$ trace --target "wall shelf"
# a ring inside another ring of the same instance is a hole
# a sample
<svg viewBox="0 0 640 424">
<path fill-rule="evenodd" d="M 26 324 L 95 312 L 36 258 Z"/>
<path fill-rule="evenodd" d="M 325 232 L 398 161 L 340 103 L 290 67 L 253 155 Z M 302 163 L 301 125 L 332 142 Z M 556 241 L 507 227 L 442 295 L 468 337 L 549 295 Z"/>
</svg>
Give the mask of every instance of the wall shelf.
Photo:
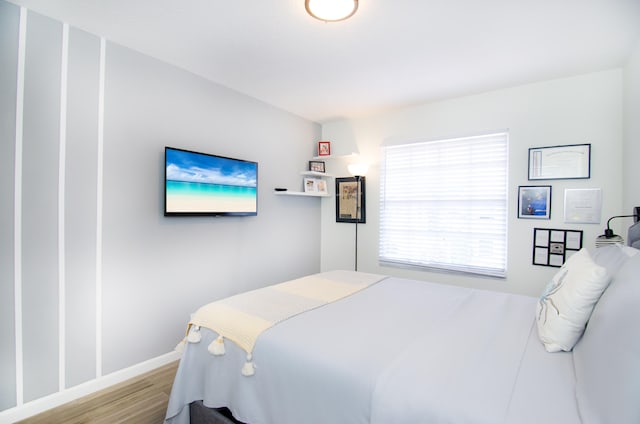
<svg viewBox="0 0 640 424">
<path fill-rule="evenodd" d="M 323 194 L 310 192 L 288 191 L 274 191 L 274 194 L 284 196 L 293 196 L 314 197 L 331 197 L 331 195 L 329 194 Z"/>
<path fill-rule="evenodd" d="M 357 153 L 350 153 L 352 154 L 342 155 L 337 155 L 319 156 L 315 156 L 311 159 L 314 160 L 318 160 L 335 159 L 339 159 L 355 157 L 359 156 L 359 154 Z"/>
<path fill-rule="evenodd" d="M 335 176 L 333 175 L 321 172 L 313 171 L 303 171 L 299 174 L 306 176 L 310 176 L 324 178 L 330 178 Z"/>
<path fill-rule="evenodd" d="M 274 194 L 284 196 L 290 196 L 313 197 L 332 197 L 332 194 L 328 193 L 307 192 L 297 191 L 293 191 L 290 190 L 286 191 L 274 191 Z M 324 172 L 310 171 L 303 171 L 299 174 L 307 177 L 324 178 L 334 178 L 335 176 Z M 321 156 L 317 157 L 314 157 L 314 159 L 324 159 L 331 158 L 331 156 Z M 333 156 L 334 158 L 337 156 Z"/>
</svg>

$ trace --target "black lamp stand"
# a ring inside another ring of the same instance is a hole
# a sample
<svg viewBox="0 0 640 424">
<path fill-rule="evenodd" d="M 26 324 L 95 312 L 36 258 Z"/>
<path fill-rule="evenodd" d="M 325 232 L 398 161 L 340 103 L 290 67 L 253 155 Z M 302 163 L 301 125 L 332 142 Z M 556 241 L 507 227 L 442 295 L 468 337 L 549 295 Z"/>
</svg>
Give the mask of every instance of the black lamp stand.
<svg viewBox="0 0 640 424">
<path fill-rule="evenodd" d="M 637 219 L 639 218 L 639 214 L 632 214 L 630 215 L 624 215 L 614 216 L 608 219 L 607 223 L 607 227 L 604 232 L 604 236 L 608 239 L 613 237 L 616 236 L 614 233 L 612 229 L 610 229 L 610 221 L 616 218 L 620 218 L 633 217 Z"/>
</svg>

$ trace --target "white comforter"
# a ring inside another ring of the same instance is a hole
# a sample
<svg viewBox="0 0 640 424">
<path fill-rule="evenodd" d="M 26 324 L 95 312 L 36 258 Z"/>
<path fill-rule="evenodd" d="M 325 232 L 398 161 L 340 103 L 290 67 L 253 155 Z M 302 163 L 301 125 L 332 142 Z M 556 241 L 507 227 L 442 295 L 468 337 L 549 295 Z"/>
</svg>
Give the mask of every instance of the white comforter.
<svg viewBox="0 0 640 424">
<path fill-rule="evenodd" d="M 238 373 L 245 359 L 245 352 L 228 342 L 227 353 L 219 358 L 207 353 L 207 346 L 218 335 L 203 328 L 201 343 L 187 345 L 174 385 L 167 413 L 167 423 L 189 423 L 188 403 L 201 399 L 210 407 L 229 407 L 237 419 L 253 424 L 330 424 L 503 423 L 533 423 L 559 418 L 562 423 L 578 422 L 573 393 L 573 365 L 570 354 L 543 355 L 544 350 L 532 333 L 536 298 L 469 289 L 396 278 L 389 278 L 350 297 L 294 317 L 268 330 L 259 337 L 254 350 L 255 375 L 246 378 Z"/>
</svg>

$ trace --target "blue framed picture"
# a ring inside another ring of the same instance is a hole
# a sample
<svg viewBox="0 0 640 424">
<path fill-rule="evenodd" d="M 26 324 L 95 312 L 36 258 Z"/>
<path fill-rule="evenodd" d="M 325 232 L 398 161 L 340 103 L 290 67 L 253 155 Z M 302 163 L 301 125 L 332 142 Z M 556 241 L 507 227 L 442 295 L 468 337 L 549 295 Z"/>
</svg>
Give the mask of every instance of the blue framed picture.
<svg viewBox="0 0 640 424">
<path fill-rule="evenodd" d="M 552 186 L 519 186 L 518 203 L 518 218 L 539 219 L 550 219 L 551 209 L 551 196 Z"/>
</svg>

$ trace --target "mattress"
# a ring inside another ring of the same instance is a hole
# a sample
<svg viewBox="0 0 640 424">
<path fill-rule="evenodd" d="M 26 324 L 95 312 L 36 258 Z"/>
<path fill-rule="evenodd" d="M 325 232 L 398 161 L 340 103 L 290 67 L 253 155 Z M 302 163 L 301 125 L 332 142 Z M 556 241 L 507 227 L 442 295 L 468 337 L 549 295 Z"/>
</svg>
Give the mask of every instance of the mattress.
<svg viewBox="0 0 640 424">
<path fill-rule="evenodd" d="M 203 326 L 199 343 L 187 343 L 175 380 L 167 412 L 166 423 L 189 423 L 189 403 L 200 400 L 208 407 L 227 407 L 238 420 L 252 424 L 399 423 L 539 423 L 550 417 L 563 417 L 559 422 L 578 423 L 572 353 L 547 354 L 537 338 L 533 327 L 536 298 L 390 277 L 362 291 L 338 301 L 293 317 L 267 330 L 258 338 L 253 351 L 254 376 L 241 375 L 246 353 L 233 343 L 227 343 L 224 356 L 213 356 L 206 348 L 219 335 Z"/>
</svg>

